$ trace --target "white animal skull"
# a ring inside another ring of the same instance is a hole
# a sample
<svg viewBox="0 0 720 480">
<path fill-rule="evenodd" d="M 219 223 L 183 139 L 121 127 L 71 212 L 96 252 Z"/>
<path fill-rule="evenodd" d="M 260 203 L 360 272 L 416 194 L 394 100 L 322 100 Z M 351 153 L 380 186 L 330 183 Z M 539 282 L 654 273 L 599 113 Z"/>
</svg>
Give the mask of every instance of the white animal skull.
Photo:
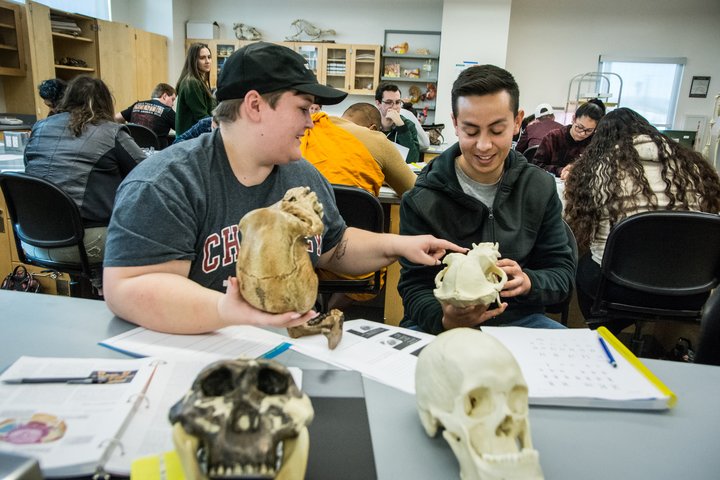
<svg viewBox="0 0 720 480">
<path fill-rule="evenodd" d="M 190 391 L 171 409 L 169 417 L 173 427 L 173 440 L 188 480 L 202 480 L 224 478 L 274 478 L 288 480 L 300 480 L 304 478 L 309 447 L 309 438 L 306 426 L 311 422 L 314 414 L 309 398 L 297 388 L 287 368 L 275 361 L 263 360 L 237 359 L 217 362 L 205 368 L 197 377 Z"/>
<path fill-rule="evenodd" d="M 500 256 L 497 243 L 487 243 L 473 244 L 473 248 L 467 255 L 459 253 L 448 254 L 443 261 L 447 266 L 436 275 L 434 295 L 440 302 L 462 307 L 479 304 L 488 305 L 495 301 L 500 302 L 499 293 L 507 280 L 507 274 L 495 264 Z"/>
<path fill-rule="evenodd" d="M 511 352 L 493 337 L 476 329 L 456 328 L 442 333 L 420 353 L 416 370 L 416 394 L 418 410 L 422 425 L 429 436 L 435 436 L 439 428 L 444 428 L 443 436 L 450 445 L 459 462 L 461 480 L 534 480 L 543 478 L 538 453 L 532 446 L 528 416 L 528 389 L 519 367 Z"/>
</svg>

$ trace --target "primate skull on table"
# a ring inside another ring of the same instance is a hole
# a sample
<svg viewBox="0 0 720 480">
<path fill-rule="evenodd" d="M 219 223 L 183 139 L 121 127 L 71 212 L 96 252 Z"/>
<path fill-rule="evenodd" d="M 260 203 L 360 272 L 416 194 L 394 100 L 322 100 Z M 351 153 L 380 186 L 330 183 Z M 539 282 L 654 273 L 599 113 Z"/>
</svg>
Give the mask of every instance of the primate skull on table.
<svg viewBox="0 0 720 480">
<path fill-rule="evenodd" d="M 427 434 L 433 438 L 441 428 L 459 463 L 462 480 L 499 480 L 503 479 L 532 480 L 543 479 L 537 452 L 532 446 L 528 416 L 528 388 L 517 362 L 510 351 L 493 337 L 476 329 L 458 328 L 443 332 L 419 354 L 416 370 L 416 399 L 421 422 Z"/>
<path fill-rule="evenodd" d="M 299 480 L 304 478 L 309 446 L 307 426 L 313 419 L 314 413 L 309 397 L 299 390 L 286 367 L 272 360 L 236 359 L 217 362 L 206 367 L 195 380 L 190 391 L 170 410 L 169 418 L 173 426 L 173 440 L 188 480 L 202 480 L 222 478 L 270 478 Z"/>
<path fill-rule="evenodd" d="M 323 234 L 324 225 L 322 221 L 323 209 L 316 196 L 308 187 L 296 187 L 287 191 L 282 200 L 269 207 L 254 210 L 246 214 L 238 224 L 242 238 L 237 260 L 236 271 L 242 297 L 255 308 L 272 313 L 298 312 L 305 313 L 313 307 L 317 297 L 318 279 L 307 251 L 307 237 Z"/>
<path fill-rule="evenodd" d="M 473 244 L 473 248 L 468 254 L 454 253 L 447 254 L 443 261 L 447 266 L 436 275 L 434 295 L 440 302 L 462 307 L 481 304 L 488 305 L 495 301 L 500 302 L 499 293 L 507 280 L 507 274 L 495 264 L 500 256 L 497 243 L 481 243 Z"/>
</svg>

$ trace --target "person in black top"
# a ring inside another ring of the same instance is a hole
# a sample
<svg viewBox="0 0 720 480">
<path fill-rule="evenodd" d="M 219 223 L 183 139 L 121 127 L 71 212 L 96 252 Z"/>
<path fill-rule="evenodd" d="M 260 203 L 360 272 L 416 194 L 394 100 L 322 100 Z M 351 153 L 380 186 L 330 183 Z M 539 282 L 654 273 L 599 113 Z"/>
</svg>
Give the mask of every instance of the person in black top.
<svg viewBox="0 0 720 480">
<path fill-rule="evenodd" d="M 155 132 L 160 143 L 160 149 L 164 148 L 172 142 L 168 139 L 170 130 L 174 129 L 175 123 L 175 112 L 172 108 L 176 98 L 176 90 L 170 85 L 165 83 L 161 83 L 156 86 L 151 95 L 151 100 L 139 101 L 135 103 L 121 112 L 115 114 L 115 120 L 120 123 L 130 122 L 144 126 Z"/>
</svg>

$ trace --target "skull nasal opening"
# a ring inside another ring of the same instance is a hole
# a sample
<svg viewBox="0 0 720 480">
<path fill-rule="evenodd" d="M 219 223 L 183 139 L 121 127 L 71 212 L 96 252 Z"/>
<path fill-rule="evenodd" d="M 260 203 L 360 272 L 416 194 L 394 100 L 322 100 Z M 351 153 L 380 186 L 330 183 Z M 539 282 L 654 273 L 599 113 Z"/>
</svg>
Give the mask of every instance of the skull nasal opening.
<svg viewBox="0 0 720 480">
<path fill-rule="evenodd" d="M 263 392 L 269 395 L 285 394 L 287 392 L 289 385 L 289 376 L 286 375 L 273 369 L 264 368 L 260 370 L 258 377 L 258 389 Z"/>
</svg>

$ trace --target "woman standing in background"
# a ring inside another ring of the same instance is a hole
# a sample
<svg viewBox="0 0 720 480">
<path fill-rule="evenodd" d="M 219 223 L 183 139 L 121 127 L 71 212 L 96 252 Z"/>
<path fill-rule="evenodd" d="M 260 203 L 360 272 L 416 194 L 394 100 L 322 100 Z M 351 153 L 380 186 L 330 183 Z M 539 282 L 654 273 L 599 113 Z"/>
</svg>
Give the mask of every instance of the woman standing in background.
<svg viewBox="0 0 720 480">
<path fill-rule="evenodd" d="M 175 131 L 177 137 L 183 133 L 204 117 L 210 116 L 215 106 L 215 101 L 211 92 L 209 79 L 212 66 L 211 53 L 208 45 L 200 43 L 193 43 L 189 47 L 184 65 L 176 87 L 177 94 Z"/>
</svg>

